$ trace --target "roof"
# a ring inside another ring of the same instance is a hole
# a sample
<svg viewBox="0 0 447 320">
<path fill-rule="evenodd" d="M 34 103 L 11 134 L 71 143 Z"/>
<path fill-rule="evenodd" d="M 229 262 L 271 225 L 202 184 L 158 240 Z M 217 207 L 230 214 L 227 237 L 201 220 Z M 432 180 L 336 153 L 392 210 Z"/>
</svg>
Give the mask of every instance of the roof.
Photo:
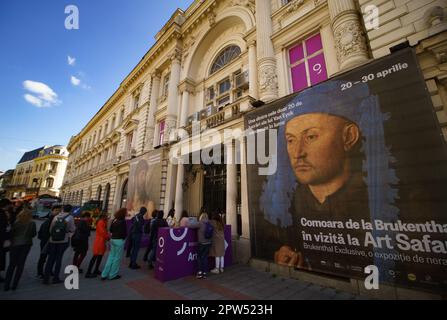
<svg viewBox="0 0 447 320">
<path fill-rule="evenodd" d="M 14 169 L 10 169 L 8 170 L 1 175 L 2 176 L 6 176 L 11 175 L 11 177 L 14 173 Z"/>
<path fill-rule="evenodd" d="M 44 146 L 37 149 L 27 152 L 24 153 L 22 157 L 18 163 L 19 164 L 30 161 L 38 157 L 39 157 L 39 155 L 40 151 L 44 150 L 46 146 Z"/>
</svg>

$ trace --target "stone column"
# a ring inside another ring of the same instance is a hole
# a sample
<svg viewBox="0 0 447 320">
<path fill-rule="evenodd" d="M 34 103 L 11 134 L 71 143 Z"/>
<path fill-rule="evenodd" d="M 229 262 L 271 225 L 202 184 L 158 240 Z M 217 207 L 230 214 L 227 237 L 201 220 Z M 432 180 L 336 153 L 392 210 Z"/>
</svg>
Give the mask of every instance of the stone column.
<svg viewBox="0 0 447 320">
<path fill-rule="evenodd" d="M 340 64 L 340 70 L 348 69 L 367 62 L 369 58 L 366 40 L 364 33 L 360 16 L 356 6 L 353 0 L 333 0 L 328 2 L 337 53 L 337 58 Z"/>
<path fill-rule="evenodd" d="M 249 217 L 248 194 L 248 189 L 247 168 L 246 143 L 243 137 L 238 141 L 240 142 L 241 164 L 241 207 L 242 229 L 242 233 L 241 237 L 246 239 L 250 239 Z"/>
<path fill-rule="evenodd" d="M 189 99 L 190 93 L 188 89 L 187 88 L 183 90 L 182 97 L 182 105 L 179 127 L 183 127 L 186 126 L 187 119 L 188 115 L 189 105 Z"/>
<path fill-rule="evenodd" d="M 275 58 L 273 45 L 271 38 L 273 31 L 271 16 L 271 1 L 265 0 L 258 0 L 256 3 L 256 21 L 257 53 L 259 76 L 259 94 L 262 101 L 268 102 L 277 98 L 278 96 L 278 85 L 276 65 L 276 58 Z"/>
<path fill-rule="evenodd" d="M 236 157 L 234 144 L 231 140 L 231 142 L 225 144 L 226 149 L 227 153 L 226 158 L 226 166 L 227 170 L 226 175 L 226 218 L 227 224 L 231 224 L 232 237 L 237 237 L 237 173 L 237 166 L 235 161 Z"/>
<path fill-rule="evenodd" d="M 256 41 L 250 41 L 248 44 L 249 66 L 249 92 L 250 96 L 256 99 L 259 99 L 258 88 L 258 81 L 257 62 L 256 45 Z"/>
<path fill-rule="evenodd" d="M 179 219 L 182 211 L 183 209 L 183 193 L 184 173 L 184 167 L 183 163 L 179 162 L 177 166 L 177 176 L 176 183 L 175 198 L 175 202 L 176 218 Z"/>
<path fill-rule="evenodd" d="M 169 142 L 169 137 L 172 131 L 176 129 L 177 125 L 178 103 L 178 86 L 180 81 L 181 63 L 181 55 L 179 51 L 175 51 L 171 57 L 171 71 L 168 90 L 168 99 L 167 114 L 165 124 L 165 132 L 164 143 Z"/>
<path fill-rule="evenodd" d="M 152 75 L 152 86 L 150 100 L 149 111 L 147 125 L 146 141 L 146 145 L 145 149 L 148 151 L 153 150 L 154 144 L 155 120 L 154 114 L 155 114 L 157 107 L 157 99 L 159 94 L 159 90 L 160 86 L 161 76 L 159 72 L 155 71 Z"/>
</svg>

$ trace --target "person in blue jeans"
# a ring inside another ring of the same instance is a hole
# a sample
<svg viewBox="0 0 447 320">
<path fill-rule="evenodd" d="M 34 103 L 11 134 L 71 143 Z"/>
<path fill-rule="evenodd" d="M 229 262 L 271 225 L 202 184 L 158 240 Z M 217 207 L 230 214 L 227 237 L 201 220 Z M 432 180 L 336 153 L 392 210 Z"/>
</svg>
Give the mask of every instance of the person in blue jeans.
<svg viewBox="0 0 447 320">
<path fill-rule="evenodd" d="M 197 279 L 207 279 L 207 272 L 209 271 L 208 264 L 208 257 L 212 242 L 212 234 L 207 234 L 207 226 L 209 223 L 208 215 L 206 213 L 202 213 L 199 218 L 199 222 L 188 222 L 188 227 L 194 229 L 198 229 L 198 268 Z"/>
<path fill-rule="evenodd" d="M 132 219 L 133 221 L 130 231 L 130 236 L 132 248 L 131 251 L 131 259 L 130 263 L 129 268 L 134 269 L 140 269 L 141 267 L 137 264 L 137 260 L 140 247 L 143 233 L 144 221 L 144 216 L 147 212 L 147 209 L 145 207 L 141 207 L 139 213 Z"/>
<path fill-rule="evenodd" d="M 49 284 L 51 273 L 54 266 L 54 277 L 52 283 L 55 284 L 64 282 L 59 277 L 64 253 L 69 246 L 70 239 L 76 229 L 73 217 L 71 215 L 72 205 L 65 205 L 63 208 L 63 212 L 57 215 L 52 221 L 50 227 L 50 238 L 48 242 L 48 260 L 46 264 L 43 283 L 47 285 Z"/>
<path fill-rule="evenodd" d="M 115 213 L 114 218 L 112 222 L 110 227 L 111 239 L 111 247 L 109 255 L 105 266 L 101 275 L 102 280 L 116 280 L 121 278 L 119 271 L 124 249 L 125 240 L 127 236 L 127 227 L 125 219 L 127 215 L 127 208 L 122 208 Z"/>
</svg>

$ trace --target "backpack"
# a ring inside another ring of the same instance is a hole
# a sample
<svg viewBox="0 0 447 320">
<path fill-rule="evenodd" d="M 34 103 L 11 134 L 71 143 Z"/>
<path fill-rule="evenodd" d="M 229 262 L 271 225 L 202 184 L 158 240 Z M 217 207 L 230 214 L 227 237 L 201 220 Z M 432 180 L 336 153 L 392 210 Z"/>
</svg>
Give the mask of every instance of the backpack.
<svg viewBox="0 0 447 320">
<path fill-rule="evenodd" d="M 53 227 L 52 228 L 50 233 L 51 235 L 51 239 L 54 241 L 64 241 L 67 233 L 67 223 L 65 219 L 66 218 L 62 218 L 58 217 L 59 218 L 55 218 L 56 220 Z"/>
<path fill-rule="evenodd" d="M 204 235 L 205 239 L 211 239 L 213 235 L 214 231 L 214 227 L 212 225 L 208 220 L 206 223 L 205 221 L 205 230 Z"/>
</svg>

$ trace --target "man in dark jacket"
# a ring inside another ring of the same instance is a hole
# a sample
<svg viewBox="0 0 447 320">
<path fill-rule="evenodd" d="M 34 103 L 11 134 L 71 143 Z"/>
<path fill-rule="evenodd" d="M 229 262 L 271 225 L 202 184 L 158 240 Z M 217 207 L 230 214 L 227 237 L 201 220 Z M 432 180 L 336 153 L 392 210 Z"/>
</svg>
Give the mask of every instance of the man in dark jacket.
<svg viewBox="0 0 447 320">
<path fill-rule="evenodd" d="M 6 252 L 4 248 L 4 243 L 6 239 L 7 241 L 8 235 L 7 231 L 8 227 L 8 222 L 7 211 L 11 206 L 11 202 L 7 199 L 3 199 L 1 200 L 0 201 L 0 282 L 3 282 L 4 280 L 1 274 L 5 271 L 6 263 Z"/>
<path fill-rule="evenodd" d="M 134 269 L 138 269 L 142 268 L 137 264 L 138 253 L 140 248 L 143 232 L 144 220 L 144 215 L 147 213 L 147 209 L 145 207 L 141 207 L 139 213 L 132 219 L 133 223 L 130 232 L 131 246 L 132 244 L 131 255 L 131 260 L 129 268 Z"/>
<path fill-rule="evenodd" d="M 154 266 L 155 261 L 156 257 L 156 251 L 158 240 L 158 230 L 161 228 L 168 227 L 168 225 L 166 221 L 163 217 L 165 216 L 164 215 L 163 211 L 158 211 L 156 219 L 151 223 L 150 234 L 150 241 L 151 249 L 148 260 L 149 268 L 151 270 Z"/>
<path fill-rule="evenodd" d="M 48 256 L 48 252 L 46 247 L 50 236 L 50 227 L 53 220 L 55 216 L 56 216 L 61 212 L 62 206 L 58 204 L 52 206 L 51 214 L 50 215 L 41 226 L 38 232 L 38 238 L 40 241 L 40 247 L 41 251 L 40 256 L 38 261 L 37 274 L 37 279 L 43 280 L 44 276 L 44 266 Z"/>
</svg>

